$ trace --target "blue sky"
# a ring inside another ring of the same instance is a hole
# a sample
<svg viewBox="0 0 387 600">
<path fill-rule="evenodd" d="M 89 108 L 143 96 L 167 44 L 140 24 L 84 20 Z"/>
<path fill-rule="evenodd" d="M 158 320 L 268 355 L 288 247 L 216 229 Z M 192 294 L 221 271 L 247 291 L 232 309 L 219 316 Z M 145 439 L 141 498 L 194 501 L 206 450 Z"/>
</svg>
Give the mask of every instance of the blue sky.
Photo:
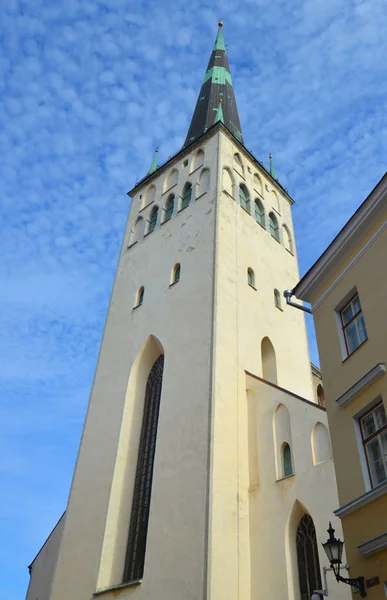
<svg viewBox="0 0 387 600">
<path fill-rule="evenodd" d="M 155 146 L 159 146 L 161 162 L 176 152 L 183 143 L 215 37 L 218 18 L 224 18 L 224 31 L 246 147 L 267 166 L 271 150 L 279 179 L 295 199 L 294 216 L 301 273 L 311 265 L 384 173 L 387 146 L 386 99 L 387 13 L 384 0 L 226 0 L 208 5 L 202 2 L 117 0 L 61 0 L 6 0 L 0 10 L 0 174 L 2 186 L 2 234 L 0 270 L 1 287 L 0 406 L 1 529 L 2 533 L 0 599 L 17 600 L 24 597 L 28 582 L 27 567 L 65 507 L 129 203 L 125 192 L 148 170 Z M 317 361 L 313 342 L 312 358 Z"/>
</svg>

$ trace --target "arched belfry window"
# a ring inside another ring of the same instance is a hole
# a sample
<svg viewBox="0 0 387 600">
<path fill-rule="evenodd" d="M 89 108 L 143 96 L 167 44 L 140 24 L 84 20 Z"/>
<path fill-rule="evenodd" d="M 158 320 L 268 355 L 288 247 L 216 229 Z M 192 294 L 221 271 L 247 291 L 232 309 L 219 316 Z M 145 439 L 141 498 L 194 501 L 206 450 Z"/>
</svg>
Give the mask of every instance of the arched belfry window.
<svg viewBox="0 0 387 600">
<path fill-rule="evenodd" d="M 153 365 L 147 380 L 140 440 L 135 480 L 131 515 L 123 581 L 125 583 L 139 580 L 143 577 L 147 536 L 151 497 L 154 461 L 162 384 L 164 361 L 164 355 L 160 355 Z"/>
<path fill-rule="evenodd" d="M 250 213 L 250 200 L 248 191 L 246 187 L 242 183 L 239 187 L 239 199 L 241 207 L 245 210 Z"/>
<path fill-rule="evenodd" d="M 269 230 L 272 237 L 273 237 L 278 241 L 280 241 L 279 233 L 278 222 L 276 218 L 273 213 L 269 213 Z"/>
<path fill-rule="evenodd" d="M 151 212 L 148 227 L 148 233 L 152 232 L 155 228 L 157 223 L 158 215 L 158 207 L 154 207 Z"/>
<path fill-rule="evenodd" d="M 312 518 L 306 513 L 302 518 L 298 526 L 296 536 L 297 555 L 300 592 L 300 596 L 301 600 L 310 600 L 314 590 L 322 589 L 321 578 L 315 527 Z"/>
<path fill-rule="evenodd" d="M 263 227 L 265 227 L 265 222 L 264 209 L 262 204 L 259 199 L 255 199 L 254 203 L 255 217 L 256 222 L 260 224 Z"/>
<path fill-rule="evenodd" d="M 192 184 L 189 182 L 187 182 L 184 187 L 183 193 L 182 196 L 182 202 L 181 207 L 182 209 L 188 206 L 190 203 L 192 196 Z"/>
</svg>

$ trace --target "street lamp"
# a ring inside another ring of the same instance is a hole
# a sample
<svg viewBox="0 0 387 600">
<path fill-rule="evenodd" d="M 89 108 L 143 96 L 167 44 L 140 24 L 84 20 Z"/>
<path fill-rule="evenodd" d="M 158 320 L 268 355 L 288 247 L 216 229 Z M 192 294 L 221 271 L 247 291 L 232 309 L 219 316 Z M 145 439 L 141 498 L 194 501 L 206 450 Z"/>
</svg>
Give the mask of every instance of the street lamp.
<svg viewBox="0 0 387 600">
<path fill-rule="evenodd" d="M 334 572 L 336 580 L 350 585 L 360 591 L 361 598 L 366 596 L 364 577 L 353 578 L 345 578 L 340 575 L 340 566 L 342 562 L 342 555 L 344 542 L 334 537 L 335 530 L 332 527 L 330 522 L 328 531 L 329 535 L 328 540 L 324 543 L 322 545 L 330 563 L 330 565 Z"/>
</svg>

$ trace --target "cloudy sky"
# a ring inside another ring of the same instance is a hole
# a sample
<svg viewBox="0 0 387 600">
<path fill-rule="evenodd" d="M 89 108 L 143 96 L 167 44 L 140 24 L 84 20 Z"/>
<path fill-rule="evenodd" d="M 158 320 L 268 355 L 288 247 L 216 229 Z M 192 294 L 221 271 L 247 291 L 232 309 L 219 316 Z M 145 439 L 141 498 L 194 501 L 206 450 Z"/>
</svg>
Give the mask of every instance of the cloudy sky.
<svg viewBox="0 0 387 600">
<path fill-rule="evenodd" d="M 280 180 L 296 200 L 294 214 L 301 273 L 310 266 L 384 173 L 387 146 L 386 99 L 387 13 L 384 0 L 215 0 L 210 8 L 201 0 L 191 3 L 180 0 L 6 0 L 0 8 L 0 172 L 2 191 L 0 350 L 1 407 L 0 411 L 1 525 L 2 532 L 0 598 L 23 599 L 28 582 L 28 566 L 65 506 L 129 203 L 125 192 L 148 170 L 155 146 L 160 146 L 160 161 L 175 153 L 183 143 L 215 37 L 218 18 L 224 18 L 224 31 L 246 146 L 266 165 L 271 150 Z M 315 347 L 312 341 L 312 358 L 317 361 Z"/>
</svg>

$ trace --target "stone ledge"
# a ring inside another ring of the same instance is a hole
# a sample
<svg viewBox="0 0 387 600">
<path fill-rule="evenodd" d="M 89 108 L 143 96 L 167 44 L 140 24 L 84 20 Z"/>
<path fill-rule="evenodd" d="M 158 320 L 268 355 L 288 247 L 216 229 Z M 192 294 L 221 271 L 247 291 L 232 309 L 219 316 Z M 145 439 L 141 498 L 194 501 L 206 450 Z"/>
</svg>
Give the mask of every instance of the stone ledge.
<svg viewBox="0 0 387 600">
<path fill-rule="evenodd" d="M 345 505 L 334 511 L 334 514 L 340 518 L 346 517 L 348 515 L 363 507 L 386 494 L 387 494 L 387 481 L 378 486 L 363 494 Z"/>
<path fill-rule="evenodd" d="M 386 372 L 386 365 L 383 363 L 378 363 L 360 379 L 338 398 L 336 400 L 337 405 L 341 407 L 345 406 L 361 393 L 364 389 L 368 387 L 373 383 Z"/>
<path fill-rule="evenodd" d="M 387 548 L 387 531 L 381 534 L 362 543 L 357 547 L 361 555 L 366 557 Z"/>
</svg>

